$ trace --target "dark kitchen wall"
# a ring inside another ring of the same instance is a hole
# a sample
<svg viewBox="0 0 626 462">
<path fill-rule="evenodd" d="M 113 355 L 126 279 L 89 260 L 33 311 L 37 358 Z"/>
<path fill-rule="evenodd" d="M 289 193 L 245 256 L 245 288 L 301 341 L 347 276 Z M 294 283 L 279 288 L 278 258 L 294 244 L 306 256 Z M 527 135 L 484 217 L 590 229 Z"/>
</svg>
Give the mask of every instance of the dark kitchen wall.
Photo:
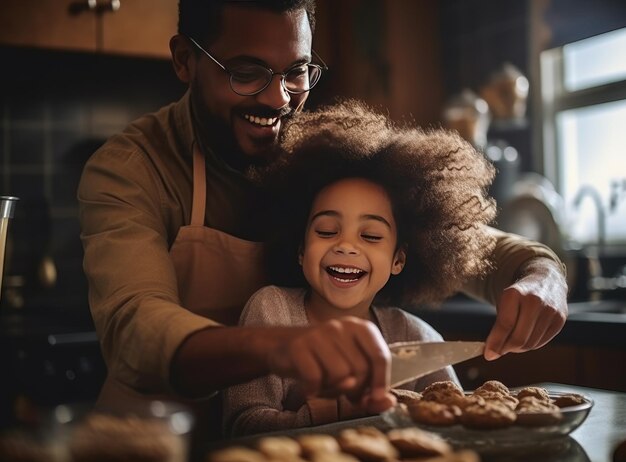
<svg viewBox="0 0 626 462">
<path fill-rule="evenodd" d="M 176 78 L 168 60 L 117 57 L 104 55 L 8 47 L 0 49 L 0 60 L 3 64 L 0 92 L 0 194 L 20 197 L 14 220 L 10 223 L 11 253 L 8 257 L 2 300 L 3 309 L 23 304 L 25 309 L 52 309 L 87 310 L 85 277 L 82 272 L 82 247 L 80 241 L 76 190 L 84 162 L 110 135 L 120 130 L 138 116 L 177 99 L 183 94 L 184 88 Z M 57 269 L 57 281 L 50 288 L 50 276 L 51 262 Z"/>
</svg>

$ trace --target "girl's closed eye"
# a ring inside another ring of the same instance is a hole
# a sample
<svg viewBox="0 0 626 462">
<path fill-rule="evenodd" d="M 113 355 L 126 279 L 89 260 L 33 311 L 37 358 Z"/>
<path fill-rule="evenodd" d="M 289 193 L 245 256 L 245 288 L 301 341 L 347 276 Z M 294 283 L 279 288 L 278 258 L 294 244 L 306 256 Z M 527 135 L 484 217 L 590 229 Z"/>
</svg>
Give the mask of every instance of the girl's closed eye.
<svg viewBox="0 0 626 462">
<path fill-rule="evenodd" d="M 364 240 L 372 242 L 378 242 L 382 240 L 383 238 L 383 236 L 370 233 L 362 233 L 361 236 Z"/>
<path fill-rule="evenodd" d="M 326 238 L 331 237 L 337 234 L 337 231 L 329 229 L 316 229 L 315 232 L 317 235 L 323 238 Z"/>
</svg>

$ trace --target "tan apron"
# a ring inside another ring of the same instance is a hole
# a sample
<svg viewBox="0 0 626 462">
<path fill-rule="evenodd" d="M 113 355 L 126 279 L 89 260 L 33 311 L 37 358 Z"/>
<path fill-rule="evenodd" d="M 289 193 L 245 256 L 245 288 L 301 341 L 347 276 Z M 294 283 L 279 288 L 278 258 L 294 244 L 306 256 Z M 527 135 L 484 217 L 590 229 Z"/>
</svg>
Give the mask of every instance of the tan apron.
<svg viewBox="0 0 626 462">
<path fill-rule="evenodd" d="M 241 239 L 215 229 L 204 227 L 206 204 L 206 182 L 205 159 L 198 145 L 194 142 L 193 155 L 193 191 L 191 223 L 180 228 L 177 237 L 170 250 L 170 254 L 177 276 L 179 295 L 182 306 L 193 312 L 227 325 L 236 325 L 243 307 L 251 295 L 266 283 L 263 268 L 263 244 Z M 108 375 L 101 391 L 97 404 L 98 408 L 113 410 L 122 410 L 134 402 L 150 399 L 170 399 L 174 397 L 139 394 Z M 191 403 L 195 410 L 204 414 L 208 413 L 215 414 L 220 411 L 208 408 L 219 407 L 219 398 Z M 212 415 L 212 426 L 219 421 L 219 416 Z"/>
<path fill-rule="evenodd" d="M 191 224 L 180 228 L 176 239 L 169 252 L 175 268 L 181 305 L 193 312 L 227 325 L 235 325 L 238 321 L 242 308 L 253 293 L 264 285 L 266 281 L 263 269 L 263 244 L 241 239 L 215 229 L 204 227 L 206 204 L 206 182 L 205 157 L 194 142 L 193 157 L 193 191 Z M 123 411 L 135 403 L 153 399 L 174 399 L 169 396 L 139 394 L 108 375 L 97 402 L 98 408 L 116 411 Z M 313 426 L 361 416 L 348 406 L 340 406 L 340 400 L 317 398 L 310 398 L 305 401 L 310 409 Z M 187 402 L 194 410 L 205 439 L 219 438 L 221 427 L 221 400 L 218 396 L 214 398 L 196 402 Z"/>
</svg>

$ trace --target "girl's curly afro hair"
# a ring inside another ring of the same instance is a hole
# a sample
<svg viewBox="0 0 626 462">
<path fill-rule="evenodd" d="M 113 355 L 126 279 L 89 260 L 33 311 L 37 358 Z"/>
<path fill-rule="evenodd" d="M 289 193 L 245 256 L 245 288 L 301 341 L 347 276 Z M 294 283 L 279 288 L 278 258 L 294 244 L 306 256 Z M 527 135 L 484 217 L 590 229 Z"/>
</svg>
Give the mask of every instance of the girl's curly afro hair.
<svg viewBox="0 0 626 462">
<path fill-rule="evenodd" d="M 487 225 L 495 218 L 495 201 L 485 193 L 494 176 L 494 167 L 467 142 L 455 133 L 442 130 L 423 130 L 414 127 L 396 125 L 386 116 L 373 110 L 362 102 L 349 100 L 311 112 L 304 112 L 295 116 L 284 129 L 277 160 L 268 167 L 256 173 L 255 177 L 270 193 L 272 212 L 267 256 L 271 283 L 299 288 L 307 286 L 297 261 L 297 255 L 302 244 L 311 206 L 316 194 L 327 185 L 344 178 L 361 177 L 382 185 L 389 194 L 398 228 L 398 244 L 406 246 L 407 258 L 405 269 L 398 276 L 392 277 L 377 298 L 377 302 L 407 305 L 438 302 L 458 291 L 466 280 L 484 275 L 492 266 L 490 257 L 495 247 L 495 240 L 487 230 Z"/>
</svg>

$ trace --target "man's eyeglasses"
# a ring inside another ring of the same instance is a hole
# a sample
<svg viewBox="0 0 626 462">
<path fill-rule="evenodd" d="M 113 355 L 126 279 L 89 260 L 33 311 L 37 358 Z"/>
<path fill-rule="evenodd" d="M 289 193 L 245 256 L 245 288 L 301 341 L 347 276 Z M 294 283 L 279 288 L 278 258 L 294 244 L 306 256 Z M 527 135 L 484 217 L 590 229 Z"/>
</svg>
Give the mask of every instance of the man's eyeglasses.
<svg viewBox="0 0 626 462">
<path fill-rule="evenodd" d="M 266 89 L 270 84 L 275 74 L 281 76 L 281 83 L 285 91 L 291 94 L 301 94 L 307 92 L 317 84 L 321 76 L 322 72 L 328 69 L 322 59 L 313 51 L 314 56 L 319 60 L 321 64 L 308 63 L 298 64 L 284 72 L 274 72 L 273 70 L 259 64 L 249 63 L 238 64 L 234 67 L 228 69 L 207 51 L 192 37 L 188 37 L 191 42 L 230 76 L 229 82 L 232 90 L 237 94 L 243 96 L 251 96 L 259 93 Z"/>
</svg>

